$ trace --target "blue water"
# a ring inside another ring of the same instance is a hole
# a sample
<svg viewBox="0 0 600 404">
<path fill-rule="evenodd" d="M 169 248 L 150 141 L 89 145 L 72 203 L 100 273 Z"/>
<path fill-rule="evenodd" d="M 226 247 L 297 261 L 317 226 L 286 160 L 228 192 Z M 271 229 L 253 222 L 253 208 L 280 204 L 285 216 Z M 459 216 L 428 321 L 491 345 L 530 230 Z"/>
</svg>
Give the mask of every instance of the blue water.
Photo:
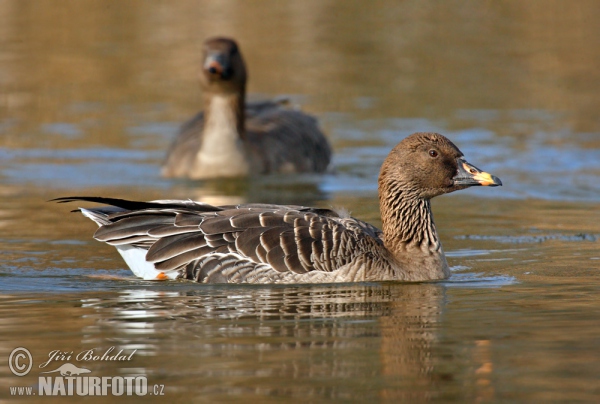
<svg viewBox="0 0 600 404">
<path fill-rule="evenodd" d="M 514 121 L 507 124 L 518 132 L 519 125 L 539 126 L 540 130 L 529 136 L 501 135 L 480 126 L 462 130 L 449 130 L 443 122 L 431 122 L 424 119 L 408 119 L 398 118 L 377 120 L 349 121 L 333 114 L 323 118 L 331 129 L 329 135 L 335 149 L 332 173 L 321 177 L 297 177 L 296 181 L 313 183 L 326 193 L 375 193 L 379 167 L 391 148 L 403 138 L 416 131 L 435 131 L 444 134 L 457 144 L 471 163 L 501 178 L 504 185 L 501 192 L 487 193 L 472 189 L 466 191 L 483 197 L 580 201 L 600 201 L 600 148 L 585 148 L 585 142 L 594 140 L 598 134 L 574 133 L 568 130 L 550 132 L 542 130 L 551 115 L 538 111 L 513 111 L 509 115 Z M 159 178 L 160 165 L 167 147 L 177 127 L 176 122 L 150 122 L 130 127 L 125 135 L 129 148 L 115 148 L 107 146 L 62 149 L 42 148 L 0 148 L 0 175 L 6 183 L 19 184 L 28 183 L 34 186 L 62 189 L 90 188 L 109 186 L 129 186 L 168 189 L 174 182 Z M 76 124 L 54 123 L 42 125 L 39 129 L 40 134 L 52 132 L 52 136 L 61 136 L 66 140 L 85 135 L 85 129 Z M 476 117 L 484 124 L 498 118 L 499 113 L 494 111 L 458 111 L 458 117 Z M 11 121 L 0 122 L 0 128 L 11 128 Z"/>
</svg>

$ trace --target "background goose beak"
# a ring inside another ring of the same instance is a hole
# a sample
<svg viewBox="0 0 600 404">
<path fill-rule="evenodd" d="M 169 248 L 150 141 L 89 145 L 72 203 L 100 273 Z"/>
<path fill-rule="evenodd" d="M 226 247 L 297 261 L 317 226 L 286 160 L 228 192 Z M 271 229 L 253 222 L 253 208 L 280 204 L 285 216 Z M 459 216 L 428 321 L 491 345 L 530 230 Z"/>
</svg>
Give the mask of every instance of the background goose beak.
<svg viewBox="0 0 600 404">
<path fill-rule="evenodd" d="M 216 75 L 222 79 L 228 79 L 232 74 L 230 65 L 227 59 L 224 55 L 218 53 L 216 54 L 209 54 L 206 58 L 204 64 L 204 69 L 212 75 Z"/>
<path fill-rule="evenodd" d="M 472 186 L 501 186 L 502 184 L 501 180 L 497 177 L 489 173 L 483 171 L 472 165 L 462 158 L 457 159 L 458 167 L 457 173 L 453 178 L 455 185 Z"/>
</svg>

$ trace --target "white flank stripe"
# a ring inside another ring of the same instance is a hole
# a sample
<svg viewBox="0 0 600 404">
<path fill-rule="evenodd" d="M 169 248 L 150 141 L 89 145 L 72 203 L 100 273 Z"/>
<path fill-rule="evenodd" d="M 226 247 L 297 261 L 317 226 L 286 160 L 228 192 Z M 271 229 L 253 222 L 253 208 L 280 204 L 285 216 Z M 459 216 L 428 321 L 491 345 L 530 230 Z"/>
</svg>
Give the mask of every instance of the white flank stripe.
<svg viewBox="0 0 600 404">
<path fill-rule="evenodd" d="M 156 269 L 152 263 L 146 261 L 146 256 L 147 250 L 125 245 L 116 246 L 118 252 L 120 253 L 124 260 L 135 275 L 145 280 L 165 280 L 164 275 L 170 279 L 175 279 L 178 275 L 177 271 L 173 271 L 163 272 Z"/>
</svg>

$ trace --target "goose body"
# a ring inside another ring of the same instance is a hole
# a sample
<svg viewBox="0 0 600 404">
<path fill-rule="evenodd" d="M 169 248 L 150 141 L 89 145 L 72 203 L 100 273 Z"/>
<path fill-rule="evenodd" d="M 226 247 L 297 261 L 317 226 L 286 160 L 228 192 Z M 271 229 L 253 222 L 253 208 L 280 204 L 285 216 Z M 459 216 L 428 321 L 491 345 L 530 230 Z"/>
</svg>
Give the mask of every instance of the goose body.
<svg viewBox="0 0 600 404">
<path fill-rule="evenodd" d="M 205 41 L 203 62 L 200 77 L 204 100 L 204 110 L 182 126 L 168 152 L 162 170 L 163 177 L 185 177 L 193 179 L 204 179 L 222 177 L 239 177 L 263 174 L 321 173 L 326 170 L 331 158 L 331 147 L 318 126 L 316 119 L 299 111 L 287 109 L 279 102 L 269 101 L 246 103 L 245 96 L 247 73 L 241 53 L 235 41 L 227 38 L 212 38 Z"/>
<path fill-rule="evenodd" d="M 185 279 L 206 283 L 316 283 L 395 280 L 402 281 L 421 281 L 446 279 L 450 273 L 433 220 L 430 203 L 432 197 L 476 185 L 501 186 L 499 179 L 467 163 L 459 149 L 442 135 L 431 133 L 416 133 L 403 140 L 389 154 L 382 166 L 379 178 L 379 196 L 383 230 L 355 218 L 331 210 L 288 205 L 251 204 L 223 206 L 214 206 L 198 202 L 165 200 L 142 202 L 106 198 L 84 197 L 58 198 L 62 203 L 79 200 L 103 203 L 111 206 L 80 210 L 100 226 L 94 236 L 98 240 L 115 246 L 135 274 L 144 279 Z"/>
</svg>

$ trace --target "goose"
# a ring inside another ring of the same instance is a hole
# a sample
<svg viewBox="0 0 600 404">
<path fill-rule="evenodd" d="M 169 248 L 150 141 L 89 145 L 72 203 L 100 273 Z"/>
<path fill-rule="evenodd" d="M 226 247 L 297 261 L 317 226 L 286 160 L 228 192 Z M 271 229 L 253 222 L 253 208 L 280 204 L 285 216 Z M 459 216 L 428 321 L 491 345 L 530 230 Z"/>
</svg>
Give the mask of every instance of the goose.
<svg viewBox="0 0 600 404">
<path fill-rule="evenodd" d="M 433 219 L 430 202 L 433 197 L 474 186 L 501 186 L 500 179 L 469 164 L 459 149 L 448 138 L 436 133 L 416 133 L 407 137 L 392 149 L 381 167 L 378 184 L 382 229 L 335 210 L 288 205 L 252 204 L 214 206 L 195 201 L 161 200 L 142 202 L 100 197 L 66 197 L 55 199 L 59 202 L 87 201 L 105 204 L 109 206 L 77 210 L 98 224 L 99 228 L 94 235 L 95 239 L 115 246 L 135 275 L 147 280 L 185 279 L 203 283 L 320 283 L 394 280 L 410 282 L 447 279 L 450 272 Z"/>
<path fill-rule="evenodd" d="M 162 176 L 195 179 L 206 179 L 230 177 L 242 177 L 265 174 L 324 173 L 331 160 L 331 148 L 326 138 L 320 130 L 314 117 L 295 110 L 283 108 L 280 101 L 245 102 L 245 91 L 247 76 L 244 60 L 236 42 L 229 38 L 217 37 L 205 40 L 200 80 L 204 99 L 204 110 L 183 125 L 171 145 L 162 168 Z"/>
</svg>

